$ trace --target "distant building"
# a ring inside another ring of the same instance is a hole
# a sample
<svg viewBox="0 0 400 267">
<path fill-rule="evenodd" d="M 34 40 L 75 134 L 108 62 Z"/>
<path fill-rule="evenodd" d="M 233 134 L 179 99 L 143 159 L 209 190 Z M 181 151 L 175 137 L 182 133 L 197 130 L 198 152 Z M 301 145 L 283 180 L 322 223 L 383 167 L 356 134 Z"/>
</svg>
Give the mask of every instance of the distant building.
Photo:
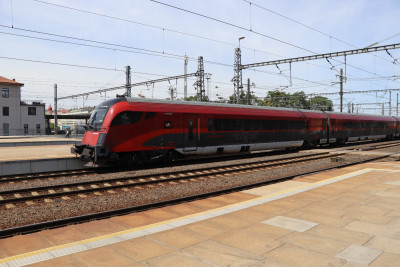
<svg viewBox="0 0 400 267">
<path fill-rule="evenodd" d="M 45 132 L 45 104 L 35 101 L 29 103 L 26 101 L 21 101 L 21 88 L 24 84 L 0 76 L 0 87 L 1 91 L 0 104 L 0 136 L 15 135 L 43 135 Z"/>
<path fill-rule="evenodd" d="M 72 130 L 72 134 L 82 134 L 86 131 L 84 127 L 87 123 L 88 118 L 89 118 L 91 113 L 96 107 L 81 107 L 83 108 L 67 109 L 60 109 L 57 111 L 58 121 L 58 126 L 59 130 L 68 130 L 66 129 Z M 46 111 L 46 115 L 54 115 L 54 112 L 50 104 Z M 49 121 L 49 123 L 54 123 L 54 119 L 52 117 Z M 67 118 L 63 117 L 63 115 L 71 117 Z M 86 118 L 81 117 L 87 117 Z"/>
</svg>

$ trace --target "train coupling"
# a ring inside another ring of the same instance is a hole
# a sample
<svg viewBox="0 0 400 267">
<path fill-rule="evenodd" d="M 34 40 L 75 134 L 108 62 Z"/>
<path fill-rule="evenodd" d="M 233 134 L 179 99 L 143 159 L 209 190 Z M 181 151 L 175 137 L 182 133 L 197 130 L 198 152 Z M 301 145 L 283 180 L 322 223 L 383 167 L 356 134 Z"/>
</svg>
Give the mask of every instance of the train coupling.
<svg viewBox="0 0 400 267">
<path fill-rule="evenodd" d="M 82 153 L 83 149 L 86 146 L 84 145 L 78 145 L 74 144 L 72 148 L 71 146 L 71 152 L 72 154 L 76 154 L 77 155 Z"/>
<path fill-rule="evenodd" d="M 78 145 L 74 145 L 71 149 L 71 153 L 76 155 L 80 157 L 82 160 L 96 162 L 100 160 L 102 160 L 107 159 L 109 155 L 109 151 L 107 147 L 102 146 L 98 146 Z"/>
<path fill-rule="evenodd" d="M 72 147 L 71 148 L 71 153 L 74 154 L 84 160 L 90 160 L 92 157 L 93 159 L 93 149 L 90 147 L 86 145 L 76 145 L 76 144 Z"/>
</svg>

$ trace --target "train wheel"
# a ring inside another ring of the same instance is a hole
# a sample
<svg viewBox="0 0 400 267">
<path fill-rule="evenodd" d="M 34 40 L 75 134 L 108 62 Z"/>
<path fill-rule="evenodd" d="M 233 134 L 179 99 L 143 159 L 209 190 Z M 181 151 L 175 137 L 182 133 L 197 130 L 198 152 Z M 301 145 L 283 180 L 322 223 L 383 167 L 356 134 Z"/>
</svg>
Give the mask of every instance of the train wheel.
<svg viewBox="0 0 400 267">
<path fill-rule="evenodd" d="M 311 147 L 310 143 L 306 140 L 304 140 L 303 145 L 299 148 L 304 149 L 310 149 Z"/>
<path fill-rule="evenodd" d="M 118 156 L 118 165 L 123 167 L 132 166 L 134 163 L 133 154 L 131 153 L 120 153 Z"/>
<path fill-rule="evenodd" d="M 142 151 L 138 153 L 138 158 L 141 162 L 143 164 L 148 164 L 150 162 L 150 158 L 148 153 L 146 151 Z"/>
<path fill-rule="evenodd" d="M 164 164 L 168 164 L 174 161 L 174 156 L 172 151 L 168 151 L 165 155 L 163 161 Z"/>
</svg>

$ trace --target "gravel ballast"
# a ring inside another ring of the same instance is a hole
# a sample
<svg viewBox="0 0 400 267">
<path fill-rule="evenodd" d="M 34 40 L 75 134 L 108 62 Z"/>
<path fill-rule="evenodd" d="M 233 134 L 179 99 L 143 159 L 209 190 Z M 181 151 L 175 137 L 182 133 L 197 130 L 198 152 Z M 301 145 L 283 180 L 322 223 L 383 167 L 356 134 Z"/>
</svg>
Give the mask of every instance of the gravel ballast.
<svg viewBox="0 0 400 267">
<path fill-rule="evenodd" d="M 1 224 L 0 229 L 3 229 L 76 216 L 135 206 L 188 196 L 262 182 L 265 182 L 289 176 L 298 175 L 306 172 L 317 171 L 374 158 L 372 156 L 356 155 L 344 155 L 344 161 L 332 162 L 330 158 L 277 168 L 237 175 L 230 175 L 193 181 L 187 181 L 184 183 L 177 182 L 162 186 L 155 185 L 151 187 L 133 188 L 132 186 L 129 191 L 115 190 L 115 193 L 103 192 L 103 195 L 86 194 L 85 198 L 74 196 L 67 200 L 55 199 L 53 202 L 47 203 L 39 201 L 32 205 L 28 205 L 24 203 L 16 204 L 16 207 L 9 209 L 2 207 L 0 209 Z M 128 175 L 162 174 L 162 173 L 175 171 L 194 170 L 194 165 L 188 165 L 165 168 L 158 168 L 118 173 L 102 174 L 110 178 L 122 177 Z M 210 162 L 196 165 L 195 168 L 213 167 L 217 167 L 240 163 L 242 164 L 258 162 L 268 159 L 284 158 L 291 157 L 295 155 L 305 155 L 301 152 L 288 154 L 265 157 L 224 161 L 214 163 Z M 70 180 L 75 182 L 85 180 L 100 179 L 92 175 L 83 175 L 85 176 L 69 177 L 62 179 L 62 184 Z M 49 184 L 49 182 L 39 180 L 30 182 L 28 187 L 40 186 L 41 183 Z M 8 189 L 13 186 L 21 186 L 16 183 L 1 187 L 0 191 Z M 53 180 L 51 183 L 60 183 L 61 181 Z"/>
</svg>

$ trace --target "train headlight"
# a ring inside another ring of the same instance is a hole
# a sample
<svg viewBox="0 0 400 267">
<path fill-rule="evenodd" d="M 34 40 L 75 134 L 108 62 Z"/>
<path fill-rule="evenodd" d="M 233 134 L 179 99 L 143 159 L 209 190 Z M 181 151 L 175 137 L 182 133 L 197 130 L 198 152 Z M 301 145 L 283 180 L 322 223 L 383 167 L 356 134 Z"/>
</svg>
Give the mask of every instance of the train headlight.
<svg viewBox="0 0 400 267">
<path fill-rule="evenodd" d="M 99 134 L 99 135 L 97 143 L 97 146 L 103 146 L 106 138 L 107 133 L 106 135 L 106 133 L 103 133 Z"/>
</svg>

